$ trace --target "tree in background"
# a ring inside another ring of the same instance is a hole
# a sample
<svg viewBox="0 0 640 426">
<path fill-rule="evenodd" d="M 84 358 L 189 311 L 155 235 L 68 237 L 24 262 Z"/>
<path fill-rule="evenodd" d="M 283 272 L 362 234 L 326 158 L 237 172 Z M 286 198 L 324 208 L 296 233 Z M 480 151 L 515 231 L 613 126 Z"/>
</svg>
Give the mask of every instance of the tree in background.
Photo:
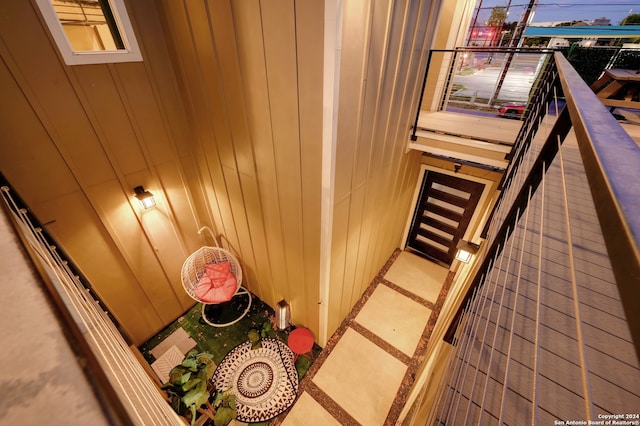
<svg viewBox="0 0 640 426">
<path fill-rule="evenodd" d="M 515 30 L 517 23 L 516 21 L 512 22 L 506 23 L 503 24 L 499 42 L 498 43 L 499 46 L 509 46 Z"/>
<path fill-rule="evenodd" d="M 487 26 L 502 26 L 502 25 L 506 19 L 507 15 L 507 11 L 505 7 L 493 7 L 491 13 L 491 14 L 487 22 Z"/>
<path fill-rule="evenodd" d="M 486 23 L 487 27 L 489 27 L 491 32 L 491 39 L 489 45 L 494 46 L 496 45 L 496 41 L 501 33 L 503 26 L 507 16 L 507 12 L 506 8 L 502 7 L 493 7 L 490 16 Z"/>
<path fill-rule="evenodd" d="M 620 23 L 620 25 L 636 25 L 640 24 L 640 14 L 630 14 L 625 17 Z"/>
</svg>

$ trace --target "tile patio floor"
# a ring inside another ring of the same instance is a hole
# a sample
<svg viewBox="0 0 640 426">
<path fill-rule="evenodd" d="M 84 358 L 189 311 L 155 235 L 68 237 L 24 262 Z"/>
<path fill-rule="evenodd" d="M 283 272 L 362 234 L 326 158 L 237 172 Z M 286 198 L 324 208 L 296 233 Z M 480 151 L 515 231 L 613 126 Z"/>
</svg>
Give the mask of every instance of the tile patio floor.
<svg viewBox="0 0 640 426">
<path fill-rule="evenodd" d="M 374 280 L 352 311 L 329 341 L 301 383 L 299 399 L 291 409 L 270 423 L 288 426 L 331 425 L 391 425 L 395 423 L 404 405 L 420 361 L 426 350 L 426 345 L 453 278 L 448 269 L 407 252 L 397 250 Z"/>
</svg>

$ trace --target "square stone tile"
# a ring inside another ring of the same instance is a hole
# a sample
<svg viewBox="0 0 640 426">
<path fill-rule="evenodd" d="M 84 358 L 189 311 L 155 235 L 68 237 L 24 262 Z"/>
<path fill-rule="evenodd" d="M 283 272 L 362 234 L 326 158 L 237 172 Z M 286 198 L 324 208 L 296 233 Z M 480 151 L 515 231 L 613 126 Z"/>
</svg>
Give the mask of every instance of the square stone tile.
<svg viewBox="0 0 640 426">
<path fill-rule="evenodd" d="M 182 363 L 184 355 L 177 346 L 173 346 L 168 350 L 164 354 L 157 358 L 157 360 L 151 364 L 152 369 L 156 372 L 162 383 L 167 383 L 169 380 L 169 375 L 171 370 L 176 366 Z"/>
<path fill-rule="evenodd" d="M 179 327 L 153 349 L 149 352 L 157 359 L 159 358 L 173 346 L 176 346 L 184 355 L 191 349 L 196 346 L 196 342 L 191 338 L 183 328 Z"/>
<path fill-rule="evenodd" d="M 389 411 L 407 369 L 406 365 L 352 329 L 348 329 L 314 377 L 313 382 L 362 425 L 382 425 Z"/>
<path fill-rule="evenodd" d="M 410 357 L 413 355 L 431 314 L 431 310 L 396 291 L 380 283 L 354 320 Z"/>
<path fill-rule="evenodd" d="M 403 250 L 385 275 L 385 279 L 433 303 L 435 303 L 448 274 L 449 270 L 435 263 Z"/>
<path fill-rule="evenodd" d="M 329 413 L 312 397 L 308 393 L 303 392 L 298 399 L 282 423 L 283 426 L 307 426 L 313 424 L 317 425 L 336 426 L 340 426 L 340 422 L 338 421 Z"/>
</svg>

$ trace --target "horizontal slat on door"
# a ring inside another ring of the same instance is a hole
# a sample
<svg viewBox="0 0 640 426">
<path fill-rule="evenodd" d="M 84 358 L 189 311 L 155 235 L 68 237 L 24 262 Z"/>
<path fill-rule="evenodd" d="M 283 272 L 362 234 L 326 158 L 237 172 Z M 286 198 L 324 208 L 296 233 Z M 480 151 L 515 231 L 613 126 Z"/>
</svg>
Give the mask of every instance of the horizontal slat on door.
<svg viewBox="0 0 640 426">
<path fill-rule="evenodd" d="M 458 228 L 449 225 L 441 221 L 434 218 L 423 215 L 422 218 L 424 224 L 432 227 L 437 228 L 449 234 L 454 235 Z"/>
<path fill-rule="evenodd" d="M 456 222 L 460 222 L 462 218 L 462 215 L 453 211 L 437 205 L 432 203 L 425 203 L 428 210 Z"/>
<path fill-rule="evenodd" d="M 452 240 L 452 238 L 447 238 L 436 233 L 423 228 L 420 228 L 417 232 L 419 236 L 420 235 L 424 237 L 434 241 L 445 246 L 449 246 Z"/>
<path fill-rule="evenodd" d="M 464 208 L 468 204 L 468 199 L 463 198 L 434 188 L 432 188 L 429 193 L 429 196 L 436 199 L 441 200 L 453 205 Z"/>
</svg>

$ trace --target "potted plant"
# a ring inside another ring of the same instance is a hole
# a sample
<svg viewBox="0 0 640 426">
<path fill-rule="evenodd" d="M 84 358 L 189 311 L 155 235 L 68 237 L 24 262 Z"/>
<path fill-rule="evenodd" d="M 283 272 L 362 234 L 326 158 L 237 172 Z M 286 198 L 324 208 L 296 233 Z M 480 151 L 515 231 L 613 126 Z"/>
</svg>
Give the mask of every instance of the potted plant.
<svg viewBox="0 0 640 426">
<path fill-rule="evenodd" d="M 210 380 L 214 370 L 213 356 L 208 353 L 200 353 L 196 350 L 192 350 L 187 353 L 182 363 L 171 370 L 168 382 L 161 388 L 166 391 L 174 410 L 180 415 L 190 420 L 192 426 L 194 425 L 198 413 L 207 417 L 217 426 L 228 425 L 236 416 L 235 396 L 228 389 L 222 392 L 214 390 Z"/>
</svg>

